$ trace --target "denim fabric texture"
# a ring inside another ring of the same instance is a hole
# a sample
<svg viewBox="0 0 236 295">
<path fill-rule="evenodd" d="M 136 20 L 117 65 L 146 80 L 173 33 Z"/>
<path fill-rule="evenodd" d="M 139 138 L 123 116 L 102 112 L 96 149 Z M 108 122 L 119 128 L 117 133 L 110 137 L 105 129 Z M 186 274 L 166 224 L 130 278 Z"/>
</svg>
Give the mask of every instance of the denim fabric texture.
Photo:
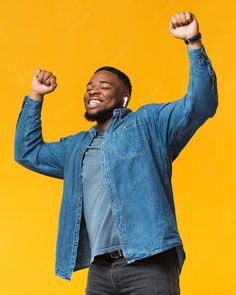
<svg viewBox="0 0 236 295">
<path fill-rule="evenodd" d="M 144 105 L 134 112 L 127 108 L 115 109 L 109 125 L 104 134 L 104 140 L 101 147 L 102 163 L 102 176 L 107 193 L 111 200 L 114 217 L 124 257 L 128 264 L 140 259 L 156 254 L 176 246 L 178 254 L 179 266 L 181 271 L 185 258 L 185 253 L 177 225 L 171 181 L 172 163 L 199 127 L 216 112 L 218 101 L 216 77 L 210 61 L 203 46 L 199 49 L 187 49 L 190 62 L 190 70 L 188 90 L 184 98 L 168 103 L 156 103 Z M 59 142 L 45 142 L 42 137 L 41 118 L 42 101 L 36 101 L 25 95 L 21 111 L 18 119 L 15 137 L 15 160 L 22 165 L 33 171 L 49 176 L 64 179 L 64 185 L 59 217 L 56 252 L 55 274 L 70 282 L 73 271 L 89 267 L 90 261 L 90 249 L 88 236 L 82 212 L 82 192 L 81 167 L 84 154 L 95 135 L 95 125 L 87 131 L 82 131 L 76 134 L 61 138 Z"/>
</svg>

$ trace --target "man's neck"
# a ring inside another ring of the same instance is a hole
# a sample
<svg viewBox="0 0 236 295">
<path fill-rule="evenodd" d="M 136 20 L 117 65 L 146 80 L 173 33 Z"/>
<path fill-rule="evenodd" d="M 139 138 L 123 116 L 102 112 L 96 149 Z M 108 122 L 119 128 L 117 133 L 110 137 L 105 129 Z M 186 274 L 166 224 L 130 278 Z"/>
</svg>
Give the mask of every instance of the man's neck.
<svg viewBox="0 0 236 295">
<path fill-rule="evenodd" d="M 109 119 L 103 122 L 97 122 L 97 129 L 101 130 L 105 130 L 108 126 L 108 125 L 112 118 Z"/>
</svg>

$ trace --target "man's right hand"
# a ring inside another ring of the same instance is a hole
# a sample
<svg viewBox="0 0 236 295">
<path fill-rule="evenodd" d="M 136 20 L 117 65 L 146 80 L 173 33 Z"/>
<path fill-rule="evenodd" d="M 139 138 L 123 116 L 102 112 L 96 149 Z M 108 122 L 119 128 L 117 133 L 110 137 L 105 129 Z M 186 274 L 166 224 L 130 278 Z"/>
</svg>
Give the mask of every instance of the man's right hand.
<svg viewBox="0 0 236 295">
<path fill-rule="evenodd" d="M 37 100 L 42 100 L 45 94 L 47 94 L 54 91 L 56 88 L 57 87 L 56 78 L 52 73 L 44 70 L 37 69 L 35 73 L 32 81 L 31 88 L 30 98 Z"/>
</svg>

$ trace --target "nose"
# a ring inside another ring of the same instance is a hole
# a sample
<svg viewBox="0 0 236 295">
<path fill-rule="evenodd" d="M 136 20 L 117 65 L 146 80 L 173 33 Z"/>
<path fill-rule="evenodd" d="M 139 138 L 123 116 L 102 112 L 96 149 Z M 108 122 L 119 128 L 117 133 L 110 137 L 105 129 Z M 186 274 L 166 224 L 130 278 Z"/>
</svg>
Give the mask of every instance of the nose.
<svg viewBox="0 0 236 295">
<path fill-rule="evenodd" d="M 89 90 L 89 95 L 91 96 L 96 94 L 100 94 L 100 90 L 96 87 L 92 87 L 94 88 Z"/>
</svg>

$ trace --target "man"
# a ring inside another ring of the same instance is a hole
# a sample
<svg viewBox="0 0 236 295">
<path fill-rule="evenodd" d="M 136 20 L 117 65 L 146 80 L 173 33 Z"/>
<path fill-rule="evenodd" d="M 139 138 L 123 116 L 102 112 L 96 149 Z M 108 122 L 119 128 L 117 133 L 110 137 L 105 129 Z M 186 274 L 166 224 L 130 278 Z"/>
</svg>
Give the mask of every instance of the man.
<svg viewBox="0 0 236 295">
<path fill-rule="evenodd" d="M 190 12 L 181 12 L 171 17 L 169 29 L 173 36 L 186 41 L 190 63 L 190 74 L 188 92 L 183 98 L 170 103 L 144 105 L 134 112 L 127 108 L 132 88 L 128 76 L 113 67 L 104 67 L 97 70 L 88 83 L 84 97 L 85 117 L 89 120 L 97 123 L 88 130 L 63 138 L 58 142 L 46 143 L 42 137 L 40 116 L 44 95 L 56 89 L 56 78 L 51 72 L 37 70 L 33 78 L 31 93 L 25 97 L 18 121 L 15 138 L 15 160 L 24 166 L 34 171 L 50 176 L 64 179 L 64 188 L 60 214 L 56 254 L 56 275 L 70 281 L 72 272 L 89 266 L 86 294 L 149 294 L 180 294 L 179 277 L 185 258 L 185 253 L 177 227 L 171 183 L 171 164 L 196 131 L 207 119 L 215 114 L 218 102 L 217 95 L 216 77 L 201 41 L 197 19 Z"/>
</svg>

